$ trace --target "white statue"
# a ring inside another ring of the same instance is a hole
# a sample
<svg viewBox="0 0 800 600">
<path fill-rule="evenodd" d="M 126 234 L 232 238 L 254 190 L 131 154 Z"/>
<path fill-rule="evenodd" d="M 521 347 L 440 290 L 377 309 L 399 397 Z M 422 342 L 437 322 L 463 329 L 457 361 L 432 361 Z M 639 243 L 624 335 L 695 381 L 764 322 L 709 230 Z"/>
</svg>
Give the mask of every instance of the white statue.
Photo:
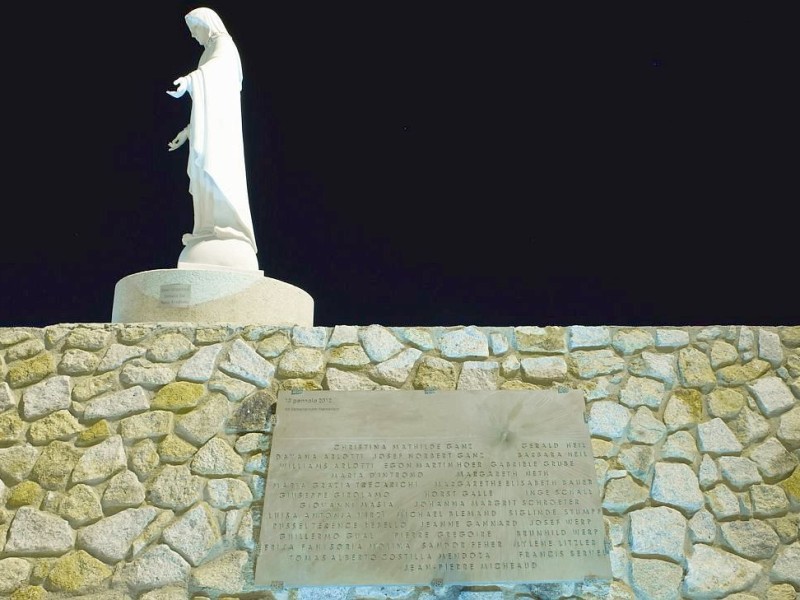
<svg viewBox="0 0 800 600">
<path fill-rule="evenodd" d="M 240 97 L 242 78 L 241 62 L 236 45 L 217 14 L 209 8 L 197 8 L 187 14 L 185 20 L 193 38 L 205 48 L 196 70 L 175 80 L 176 89 L 167 91 L 170 96 L 180 98 L 188 91 L 192 99 L 190 122 L 168 145 L 171 152 L 189 141 L 188 173 L 194 210 L 194 227 L 192 233 L 183 236 L 184 249 L 179 257 L 178 268 L 258 270 L 257 251 L 249 205 L 244 159 Z"/>
</svg>

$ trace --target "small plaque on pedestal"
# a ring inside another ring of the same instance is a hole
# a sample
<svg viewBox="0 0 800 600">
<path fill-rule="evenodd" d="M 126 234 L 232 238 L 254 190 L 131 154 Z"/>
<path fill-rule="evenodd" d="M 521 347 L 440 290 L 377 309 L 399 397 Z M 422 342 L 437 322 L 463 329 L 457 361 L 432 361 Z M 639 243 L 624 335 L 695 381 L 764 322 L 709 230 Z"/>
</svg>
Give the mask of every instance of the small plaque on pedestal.
<svg viewBox="0 0 800 600">
<path fill-rule="evenodd" d="M 255 577 L 258 585 L 304 586 L 389 585 L 430 585 L 579 580 L 611 577 L 600 499 L 581 392 L 546 391 L 323 392 L 280 393 L 270 456 Z"/>
</svg>

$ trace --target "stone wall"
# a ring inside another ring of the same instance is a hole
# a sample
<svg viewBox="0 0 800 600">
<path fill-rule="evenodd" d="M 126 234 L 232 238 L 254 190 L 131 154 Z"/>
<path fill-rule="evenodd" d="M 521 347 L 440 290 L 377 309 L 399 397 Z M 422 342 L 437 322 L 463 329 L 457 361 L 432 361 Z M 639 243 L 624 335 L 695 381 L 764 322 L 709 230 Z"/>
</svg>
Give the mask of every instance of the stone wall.
<svg viewBox="0 0 800 600">
<path fill-rule="evenodd" d="M 385 328 L 381 326 L 285 329 L 259 326 L 74 324 L 37 329 L 0 329 L 0 596 L 23 599 L 91 596 L 95 598 L 280 598 L 286 600 L 373 598 L 491 600 L 526 598 L 745 598 L 795 599 L 800 588 L 799 512 L 800 506 L 800 327 L 513 327 Z M 561 584 L 501 585 L 479 588 L 308 588 L 272 592 L 253 585 L 252 576 L 270 442 L 270 416 L 278 389 L 538 389 L 571 386 L 584 391 L 615 579 Z"/>
</svg>

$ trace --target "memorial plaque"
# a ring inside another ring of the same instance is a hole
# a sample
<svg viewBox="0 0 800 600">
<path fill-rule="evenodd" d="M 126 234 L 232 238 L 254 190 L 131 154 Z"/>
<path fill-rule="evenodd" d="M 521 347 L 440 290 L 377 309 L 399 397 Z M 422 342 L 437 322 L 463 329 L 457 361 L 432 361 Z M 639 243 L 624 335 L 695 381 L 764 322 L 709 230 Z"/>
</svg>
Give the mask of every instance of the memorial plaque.
<svg viewBox="0 0 800 600">
<path fill-rule="evenodd" d="M 161 305 L 185 308 L 191 306 L 191 285 L 187 284 L 165 284 L 160 286 L 160 293 L 159 297 Z"/>
<path fill-rule="evenodd" d="M 439 391 L 314 392 L 280 393 L 269 461 L 255 578 L 256 584 L 283 587 L 330 585 L 433 585 L 576 580 L 611 577 L 598 487 L 581 391 L 552 391 Z"/>
</svg>

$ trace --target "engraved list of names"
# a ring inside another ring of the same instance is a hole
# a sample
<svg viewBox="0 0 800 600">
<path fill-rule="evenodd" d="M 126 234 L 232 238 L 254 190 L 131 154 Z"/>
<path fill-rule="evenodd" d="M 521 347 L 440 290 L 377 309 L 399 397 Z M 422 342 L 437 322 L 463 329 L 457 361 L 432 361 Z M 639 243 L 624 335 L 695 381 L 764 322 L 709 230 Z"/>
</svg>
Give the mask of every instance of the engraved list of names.
<svg viewBox="0 0 800 600">
<path fill-rule="evenodd" d="M 344 392 L 280 393 L 268 469 L 256 572 L 257 584 L 289 586 L 322 585 L 432 584 L 553 581 L 611 577 L 597 483 L 588 430 L 583 418 L 584 403 L 581 392 L 534 391 Z"/>
</svg>

